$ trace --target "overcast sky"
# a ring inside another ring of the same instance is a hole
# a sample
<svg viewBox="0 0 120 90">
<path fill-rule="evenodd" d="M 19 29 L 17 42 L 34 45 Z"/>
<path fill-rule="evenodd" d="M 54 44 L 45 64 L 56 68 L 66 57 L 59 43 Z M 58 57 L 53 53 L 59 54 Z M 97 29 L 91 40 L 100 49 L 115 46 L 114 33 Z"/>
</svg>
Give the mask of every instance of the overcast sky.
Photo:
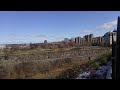
<svg viewBox="0 0 120 90">
<path fill-rule="evenodd" d="M 120 17 L 120 12 L 118 11 L 0 11 L 0 44 L 13 43 L 22 43 L 37 42 L 35 43 L 43 42 L 45 39 L 49 41 L 47 42 L 63 40 L 65 38 L 70 38 L 74 37 L 81 36 L 81 37 L 87 34 L 93 33 L 95 37 L 96 36 L 101 36 L 105 34 L 106 32 L 115 30 L 113 29 L 115 28 L 116 30 L 117 18 L 119 15 Z"/>
</svg>

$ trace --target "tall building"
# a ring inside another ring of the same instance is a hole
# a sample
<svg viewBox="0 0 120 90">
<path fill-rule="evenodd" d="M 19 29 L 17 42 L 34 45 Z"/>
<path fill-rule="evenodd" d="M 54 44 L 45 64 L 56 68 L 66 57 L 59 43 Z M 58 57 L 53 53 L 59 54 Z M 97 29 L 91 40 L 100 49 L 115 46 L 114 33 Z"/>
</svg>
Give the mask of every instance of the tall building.
<svg viewBox="0 0 120 90">
<path fill-rule="evenodd" d="M 80 37 L 76 37 L 75 39 L 75 43 L 81 45 L 100 45 L 104 43 L 104 41 L 103 37 L 94 37 L 94 35 L 92 34 L 88 35 L 86 35 L 82 38 Z"/>
<path fill-rule="evenodd" d="M 75 43 L 79 44 L 80 42 L 80 38 L 82 37 L 76 37 L 75 39 Z"/>
<path fill-rule="evenodd" d="M 112 45 L 112 33 L 113 35 L 113 39 L 116 43 L 117 33 L 115 29 L 113 32 L 109 32 L 105 33 L 104 37 L 103 35 L 105 41 L 105 45 Z"/>
<path fill-rule="evenodd" d="M 71 41 L 74 42 L 75 40 L 75 38 L 71 38 Z"/>
<path fill-rule="evenodd" d="M 44 40 L 44 44 L 47 44 L 47 40 Z"/>
</svg>

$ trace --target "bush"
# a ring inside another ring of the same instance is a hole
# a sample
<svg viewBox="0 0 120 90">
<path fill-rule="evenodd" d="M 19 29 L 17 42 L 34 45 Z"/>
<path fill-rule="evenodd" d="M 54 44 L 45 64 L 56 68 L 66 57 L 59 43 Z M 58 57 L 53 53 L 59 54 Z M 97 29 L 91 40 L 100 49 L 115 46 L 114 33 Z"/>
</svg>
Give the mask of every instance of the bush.
<svg viewBox="0 0 120 90">
<path fill-rule="evenodd" d="M 99 64 L 95 63 L 93 63 L 88 67 L 92 68 L 96 68 L 95 69 L 99 67 Z"/>
<path fill-rule="evenodd" d="M 77 76 L 81 70 L 80 67 L 81 69 L 80 65 L 76 65 L 78 66 L 74 66 L 72 69 L 68 69 L 64 71 L 61 73 L 60 74 L 60 75 L 55 78 L 57 79 L 74 79 L 76 76 L 77 78 Z"/>
<path fill-rule="evenodd" d="M 102 55 L 97 59 L 99 60 L 97 60 L 100 64 L 101 65 L 105 64 L 107 61 L 112 60 L 110 59 L 111 57 L 111 53 L 107 53 Z"/>
<path fill-rule="evenodd" d="M 60 75 L 55 78 L 58 79 L 73 79 L 77 77 L 77 74 L 78 76 L 82 69 L 82 71 L 83 71 L 87 69 L 88 68 L 90 68 L 97 69 L 100 65 L 105 64 L 109 59 L 110 61 L 111 53 L 107 53 L 105 54 L 104 54 L 99 57 L 98 58 L 98 59 L 93 60 L 95 61 L 89 61 L 85 64 L 74 66 L 72 69 L 68 69 L 63 72 L 59 74 Z"/>
</svg>

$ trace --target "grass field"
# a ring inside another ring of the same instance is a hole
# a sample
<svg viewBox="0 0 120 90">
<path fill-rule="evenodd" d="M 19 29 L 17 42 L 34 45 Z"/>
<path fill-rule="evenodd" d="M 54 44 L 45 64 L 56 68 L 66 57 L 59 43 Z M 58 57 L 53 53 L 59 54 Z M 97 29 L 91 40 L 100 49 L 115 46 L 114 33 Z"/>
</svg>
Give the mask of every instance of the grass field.
<svg viewBox="0 0 120 90">
<path fill-rule="evenodd" d="M 11 53 L 10 52 L 1 54 L 1 55 L 6 55 L 2 57 L 2 56 L 0 58 L 10 58 L 8 59 L 0 59 L 0 70 L 2 70 L 2 72 L 0 72 L 0 78 L 7 78 L 22 79 L 54 79 L 58 76 L 61 75 L 62 72 L 66 72 L 68 69 L 69 71 L 68 75 L 72 71 L 73 73 L 73 67 L 77 67 L 75 66 L 83 64 L 89 61 L 85 60 L 84 61 L 83 63 L 80 58 L 77 58 L 72 56 L 71 58 L 65 57 L 63 59 L 63 56 L 58 58 L 55 53 L 60 51 L 64 51 L 71 50 L 76 51 L 78 49 L 87 49 L 91 47 L 85 47 L 87 48 L 82 47 L 80 48 L 70 48 L 54 49 L 39 49 L 41 48 L 36 49 L 23 51 L 19 50 L 15 51 Z M 56 52 L 49 55 L 51 56 L 52 54 L 55 55 L 54 58 L 49 59 L 45 60 L 47 59 L 40 59 L 40 53 L 45 53 L 45 54 L 41 54 L 44 58 L 46 55 L 46 53 L 44 52 Z M 104 60 L 107 58 L 102 57 L 103 61 L 100 61 L 104 63 Z M 14 55 L 17 55 L 18 60 L 17 58 L 16 60 Z M 97 66 L 93 64 L 92 67 Z M 99 48 L 97 47 L 92 47 L 95 48 Z M 60 55 L 58 52 L 58 56 Z M 24 55 L 25 54 L 29 54 L 28 55 Z M 29 55 L 30 53 L 32 55 Z M 87 60 L 87 55 L 86 58 Z M 22 55 L 20 54 L 24 54 Z M 11 74 L 11 78 L 10 76 Z M 5 76 L 6 74 L 6 77 Z"/>
<path fill-rule="evenodd" d="M 14 55 L 18 54 L 16 55 L 23 54 L 27 54 L 38 53 L 51 52 L 65 51 L 69 50 L 74 48 L 75 47 L 71 48 L 65 48 L 51 49 L 42 49 L 40 48 L 28 50 L 17 50 L 13 52 L 9 51 L 6 53 L 10 54 L 16 54 Z M 1 56 L 7 54 L 4 52 L 0 50 L 0 54 Z"/>
</svg>

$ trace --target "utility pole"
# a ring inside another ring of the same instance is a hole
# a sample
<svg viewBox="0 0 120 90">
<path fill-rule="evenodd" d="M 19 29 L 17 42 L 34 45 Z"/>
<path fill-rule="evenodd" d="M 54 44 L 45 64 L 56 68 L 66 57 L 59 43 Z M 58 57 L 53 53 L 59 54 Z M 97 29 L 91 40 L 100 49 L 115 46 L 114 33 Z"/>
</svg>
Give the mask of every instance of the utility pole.
<svg viewBox="0 0 120 90">
<path fill-rule="evenodd" d="M 116 60 L 115 61 L 116 69 L 115 74 L 116 72 L 116 79 L 120 79 L 120 17 L 118 16 L 117 29 L 117 40 L 116 53 Z"/>
</svg>

